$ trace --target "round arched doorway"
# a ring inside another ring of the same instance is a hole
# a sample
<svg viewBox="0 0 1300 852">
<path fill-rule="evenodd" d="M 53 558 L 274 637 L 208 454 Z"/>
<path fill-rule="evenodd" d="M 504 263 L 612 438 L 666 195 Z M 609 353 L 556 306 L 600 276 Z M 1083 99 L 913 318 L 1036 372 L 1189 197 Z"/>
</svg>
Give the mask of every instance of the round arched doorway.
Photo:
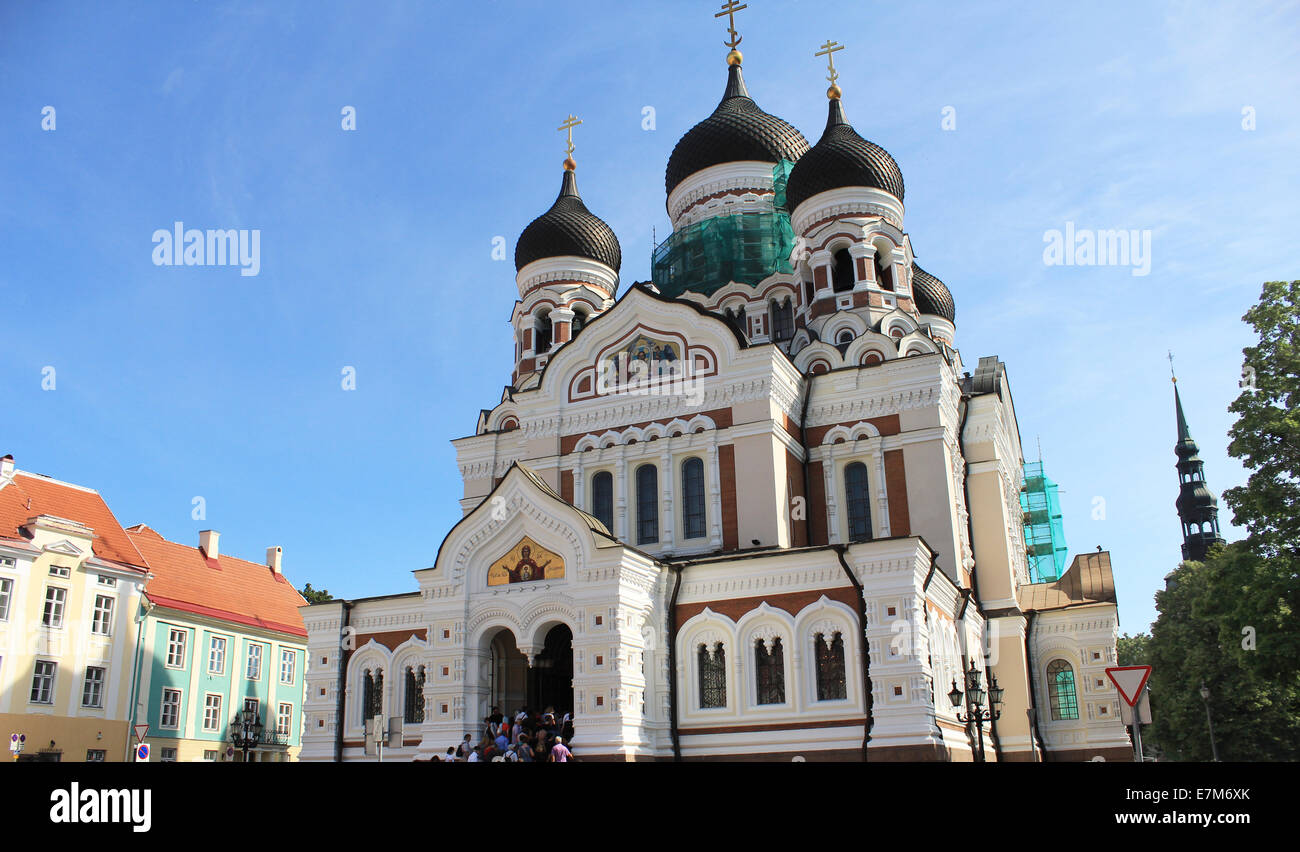
<svg viewBox="0 0 1300 852">
<path fill-rule="evenodd" d="M 544 712 L 549 710 L 556 713 L 557 718 L 573 711 L 573 670 L 572 631 L 567 625 L 559 624 L 547 631 L 543 648 L 538 654 L 530 671 L 528 706 Z"/>
</svg>

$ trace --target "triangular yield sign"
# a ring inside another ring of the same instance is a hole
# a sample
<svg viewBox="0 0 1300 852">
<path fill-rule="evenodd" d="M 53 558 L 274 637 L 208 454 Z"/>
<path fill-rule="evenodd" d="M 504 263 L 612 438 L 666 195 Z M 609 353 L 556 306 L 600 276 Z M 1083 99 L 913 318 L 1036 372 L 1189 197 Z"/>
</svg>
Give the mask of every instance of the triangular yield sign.
<svg viewBox="0 0 1300 852">
<path fill-rule="evenodd" d="M 148 729 L 148 724 L 134 724 L 133 729 L 138 744 L 139 743 L 143 742 L 144 737 Z"/>
<path fill-rule="evenodd" d="M 1105 670 L 1107 675 L 1115 686 L 1126 703 L 1130 706 L 1135 706 L 1150 675 L 1152 670 L 1150 666 L 1130 666 L 1128 667 L 1112 667 Z"/>
</svg>

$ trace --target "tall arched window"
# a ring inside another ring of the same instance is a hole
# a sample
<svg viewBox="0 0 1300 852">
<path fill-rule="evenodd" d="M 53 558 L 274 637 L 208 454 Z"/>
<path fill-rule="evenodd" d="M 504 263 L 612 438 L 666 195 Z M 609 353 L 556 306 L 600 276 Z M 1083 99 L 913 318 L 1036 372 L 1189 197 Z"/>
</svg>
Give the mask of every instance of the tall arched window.
<svg viewBox="0 0 1300 852">
<path fill-rule="evenodd" d="M 774 341 L 783 341 L 792 338 L 794 333 L 793 306 L 790 298 L 786 297 L 782 302 L 771 300 L 770 305 L 772 336 Z"/>
<path fill-rule="evenodd" d="M 845 672 L 844 645 L 841 633 L 835 632 L 831 638 L 819 633 L 814 636 L 814 651 L 816 670 L 817 701 L 844 699 L 847 697 Z"/>
<path fill-rule="evenodd" d="M 575 310 L 573 319 L 571 322 L 571 333 L 570 337 L 576 337 L 579 332 L 585 327 L 588 321 L 587 313 L 580 310 Z"/>
<path fill-rule="evenodd" d="M 712 649 L 704 644 L 700 644 L 697 652 L 699 675 L 700 709 L 724 707 L 726 703 L 726 694 L 725 651 L 722 642 L 717 642 Z"/>
<path fill-rule="evenodd" d="M 860 462 L 853 462 L 845 468 L 845 485 L 850 541 L 868 541 L 872 539 L 872 532 L 868 478 L 866 466 Z"/>
<path fill-rule="evenodd" d="M 757 704 L 780 704 L 785 702 L 785 692 L 783 650 L 780 637 L 773 637 L 770 649 L 763 639 L 756 639 L 754 648 L 757 692 Z"/>
<path fill-rule="evenodd" d="M 1056 659 L 1049 664 L 1047 671 L 1050 709 L 1053 720 L 1075 720 L 1079 719 L 1074 673 L 1069 663 L 1061 659 Z"/>
<path fill-rule="evenodd" d="M 613 518 L 613 477 L 609 471 L 602 471 L 595 474 L 592 479 L 592 514 L 605 525 L 612 534 L 614 529 Z"/>
<path fill-rule="evenodd" d="M 837 293 L 851 291 L 855 284 L 854 261 L 846 247 L 835 253 L 833 257 L 833 291 Z"/>
<path fill-rule="evenodd" d="M 424 723 L 424 703 L 425 667 L 421 665 L 417 668 L 408 666 L 405 673 L 405 704 L 404 721 L 410 723 Z"/>
<path fill-rule="evenodd" d="M 534 350 L 536 354 L 543 354 L 550 350 L 552 342 L 552 323 L 549 311 L 537 316 L 534 334 Z"/>
<path fill-rule="evenodd" d="M 364 721 L 382 714 L 383 675 L 382 669 L 372 670 L 366 669 L 364 673 L 363 686 L 362 719 Z"/>
<path fill-rule="evenodd" d="M 638 468 L 636 472 L 637 506 L 637 544 L 655 543 L 659 540 L 658 521 L 658 499 L 657 468 L 650 463 Z"/>
<path fill-rule="evenodd" d="M 696 456 L 684 461 L 682 466 L 683 500 L 683 538 L 687 539 L 704 537 L 706 533 L 705 511 L 704 476 L 703 461 Z"/>
<path fill-rule="evenodd" d="M 881 288 L 887 290 L 894 290 L 892 264 L 885 262 L 882 258 L 879 250 L 877 250 L 874 261 L 877 285 Z"/>
</svg>

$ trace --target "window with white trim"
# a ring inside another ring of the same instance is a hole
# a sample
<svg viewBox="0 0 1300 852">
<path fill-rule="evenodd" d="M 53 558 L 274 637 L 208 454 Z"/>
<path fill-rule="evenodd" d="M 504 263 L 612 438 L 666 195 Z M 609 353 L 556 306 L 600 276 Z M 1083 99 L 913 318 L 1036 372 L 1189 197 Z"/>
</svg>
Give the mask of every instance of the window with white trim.
<svg viewBox="0 0 1300 852">
<path fill-rule="evenodd" d="M 52 704 L 54 692 L 53 688 L 57 664 L 51 661 L 39 660 L 35 663 L 30 702 L 41 704 Z"/>
<path fill-rule="evenodd" d="M 209 674 L 218 675 L 224 675 L 225 665 L 226 646 L 227 640 L 223 637 L 212 636 L 210 639 L 208 669 Z"/>
<path fill-rule="evenodd" d="M 218 751 L 214 749 L 208 750 L 204 749 L 203 756 L 204 761 L 215 762 L 218 760 Z"/>
<path fill-rule="evenodd" d="M 162 748 L 160 751 L 160 762 L 177 762 L 177 748 Z"/>
<path fill-rule="evenodd" d="M 184 667 L 187 633 L 184 629 L 171 629 L 169 633 L 168 650 L 165 666 L 169 668 L 180 668 Z"/>
<path fill-rule="evenodd" d="M 87 666 L 83 688 L 82 706 L 86 708 L 103 708 L 103 690 L 105 679 L 105 671 L 103 667 Z"/>
<path fill-rule="evenodd" d="M 0 621 L 7 621 L 9 617 L 9 613 L 13 584 L 12 580 L 5 578 L 0 578 Z"/>
<path fill-rule="evenodd" d="M 178 729 L 181 703 L 181 691 L 176 689 L 164 689 L 162 693 L 160 716 L 160 727 L 167 729 Z"/>
<path fill-rule="evenodd" d="M 15 567 L 16 563 L 15 559 L 12 557 L 0 557 L 0 568 L 11 569 Z"/>
<path fill-rule="evenodd" d="M 245 711 L 251 711 L 256 719 L 260 722 L 260 702 L 258 698 L 245 698 L 244 700 L 243 707 Z"/>
<path fill-rule="evenodd" d="M 106 587 L 115 588 L 117 585 L 117 578 L 104 575 L 98 575 L 97 580 L 98 584 Z"/>
<path fill-rule="evenodd" d="M 291 731 L 293 707 L 292 703 L 279 703 L 278 708 L 276 726 L 275 730 L 277 734 L 284 735 L 289 735 Z"/>
<path fill-rule="evenodd" d="M 280 676 L 280 683 L 290 685 L 294 684 L 296 664 L 296 651 L 288 649 L 282 649 Z"/>
<path fill-rule="evenodd" d="M 114 606 L 114 598 L 108 595 L 96 595 L 91 632 L 98 635 L 111 636 L 111 630 Z"/>
<path fill-rule="evenodd" d="M 220 694 L 208 693 L 205 698 L 203 730 L 211 732 L 219 731 L 221 722 L 221 717 L 222 697 Z"/>
<path fill-rule="evenodd" d="M 249 680 L 261 680 L 262 652 L 262 645 L 253 643 L 248 646 L 248 653 L 246 671 L 246 678 Z"/>
<path fill-rule="evenodd" d="M 44 626 L 52 628 L 63 628 L 64 610 L 66 599 L 66 589 L 58 587 L 48 587 L 45 599 L 42 622 Z"/>
<path fill-rule="evenodd" d="M 87 749 L 86 762 L 105 762 L 106 756 L 106 751 L 98 749 Z"/>
<path fill-rule="evenodd" d="M 51 566 L 48 573 L 51 576 L 63 578 L 70 578 L 70 568 L 65 566 L 59 566 Z"/>
</svg>

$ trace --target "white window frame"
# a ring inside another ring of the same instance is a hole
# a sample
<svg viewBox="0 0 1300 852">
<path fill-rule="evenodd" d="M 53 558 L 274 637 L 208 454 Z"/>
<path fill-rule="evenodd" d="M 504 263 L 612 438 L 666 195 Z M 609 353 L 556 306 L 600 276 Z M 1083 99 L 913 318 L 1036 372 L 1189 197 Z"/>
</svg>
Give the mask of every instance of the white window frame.
<svg viewBox="0 0 1300 852">
<path fill-rule="evenodd" d="M 218 750 L 214 749 L 204 749 L 203 756 L 204 761 L 213 762 L 218 762 Z"/>
<path fill-rule="evenodd" d="M 250 709 L 250 702 L 256 718 L 260 722 L 260 699 L 256 697 L 245 697 L 243 701 L 241 712 Z"/>
<path fill-rule="evenodd" d="M 219 732 L 221 727 L 223 698 L 222 693 L 205 693 L 203 732 Z M 215 705 L 212 699 L 216 698 Z"/>
<path fill-rule="evenodd" d="M 286 702 L 282 702 L 278 704 L 275 731 L 276 734 L 287 736 L 291 734 L 292 729 L 293 709 L 292 703 Z M 288 709 L 287 713 L 284 711 Z"/>
<path fill-rule="evenodd" d="M 106 750 L 100 749 L 87 749 L 86 762 L 105 762 L 106 758 Z"/>
<path fill-rule="evenodd" d="M 209 675 L 224 676 L 226 669 L 226 652 L 228 645 L 228 638 L 223 636 L 210 635 L 207 669 Z M 214 655 L 218 646 L 220 642 L 220 665 L 214 669 L 213 665 Z"/>
<path fill-rule="evenodd" d="M 59 586 L 47 586 L 42 613 L 42 626 L 51 629 L 62 629 L 64 625 L 64 619 L 67 597 L 67 589 Z M 51 614 L 50 622 L 46 622 L 46 615 L 47 609 Z M 52 593 L 58 593 L 53 600 Z M 52 608 L 48 605 L 52 603 L 56 605 Z"/>
<path fill-rule="evenodd" d="M 261 643 L 250 642 L 247 649 L 245 673 L 245 679 L 252 681 L 260 681 L 262 678 L 263 651 Z M 255 675 L 250 673 L 254 659 L 256 659 L 257 665 L 257 670 Z"/>
<path fill-rule="evenodd" d="M 53 705 L 55 696 L 55 686 L 58 667 L 57 662 L 48 660 L 35 660 L 33 671 L 32 689 L 29 695 L 29 704 Z M 44 688 L 41 693 L 45 698 L 33 697 L 32 693 L 37 693 L 37 678 L 43 679 Z M 47 675 L 39 674 L 42 665 L 50 667 Z"/>
<path fill-rule="evenodd" d="M 168 647 L 165 667 L 171 669 L 184 669 L 185 656 L 188 642 L 188 631 L 182 628 L 169 628 Z M 172 662 L 175 658 L 178 662 Z"/>
<path fill-rule="evenodd" d="M 107 679 L 106 668 L 101 666 L 87 666 L 83 680 L 83 691 L 81 707 L 88 709 L 104 709 L 104 689 Z M 96 688 L 95 693 L 96 703 L 87 703 L 88 691 L 93 684 Z M 91 674 L 94 670 L 100 673 L 98 680 L 91 680 Z"/>
<path fill-rule="evenodd" d="M 169 747 L 167 748 L 160 748 L 160 762 L 178 762 L 178 749 L 175 747 Z"/>
<path fill-rule="evenodd" d="M 49 576 L 52 576 L 60 578 L 70 578 L 70 568 L 65 566 L 52 565 L 49 569 Z"/>
<path fill-rule="evenodd" d="M 183 705 L 183 691 L 178 688 L 165 688 L 162 690 L 159 717 L 159 728 L 166 730 L 179 730 L 180 728 Z M 176 700 L 174 704 L 176 709 L 175 716 L 175 723 L 171 725 L 166 724 L 166 714 L 169 703 L 167 699 L 169 694 L 175 694 Z"/>
<path fill-rule="evenodd" d="M 105 575 L 98 575 L 97 582 L 100 585 L 111 588 L 117 588 L 117 578 Z"/>
<path fill-rule="evenodd" d="M 13 588 L 13 579 L 0 577 L 0 621 L 8 621 L 11 604 Z"/>
<path fill-rule="evenodd" d="M 292 649 L 282 649 L 280 673 L 280 684 L 293 685 L 296 673 L 296 651 Z M 286 671 L 286 665 L 287 663 L 288 678 L 285 677 Z"/>
<path fill-rule="evenodd" d="M 112 624 L 116 600 L 112 595 L 96 594 L 92 619 L 91 634 L 103 636 L 112 636 Z"/>
</svg>

